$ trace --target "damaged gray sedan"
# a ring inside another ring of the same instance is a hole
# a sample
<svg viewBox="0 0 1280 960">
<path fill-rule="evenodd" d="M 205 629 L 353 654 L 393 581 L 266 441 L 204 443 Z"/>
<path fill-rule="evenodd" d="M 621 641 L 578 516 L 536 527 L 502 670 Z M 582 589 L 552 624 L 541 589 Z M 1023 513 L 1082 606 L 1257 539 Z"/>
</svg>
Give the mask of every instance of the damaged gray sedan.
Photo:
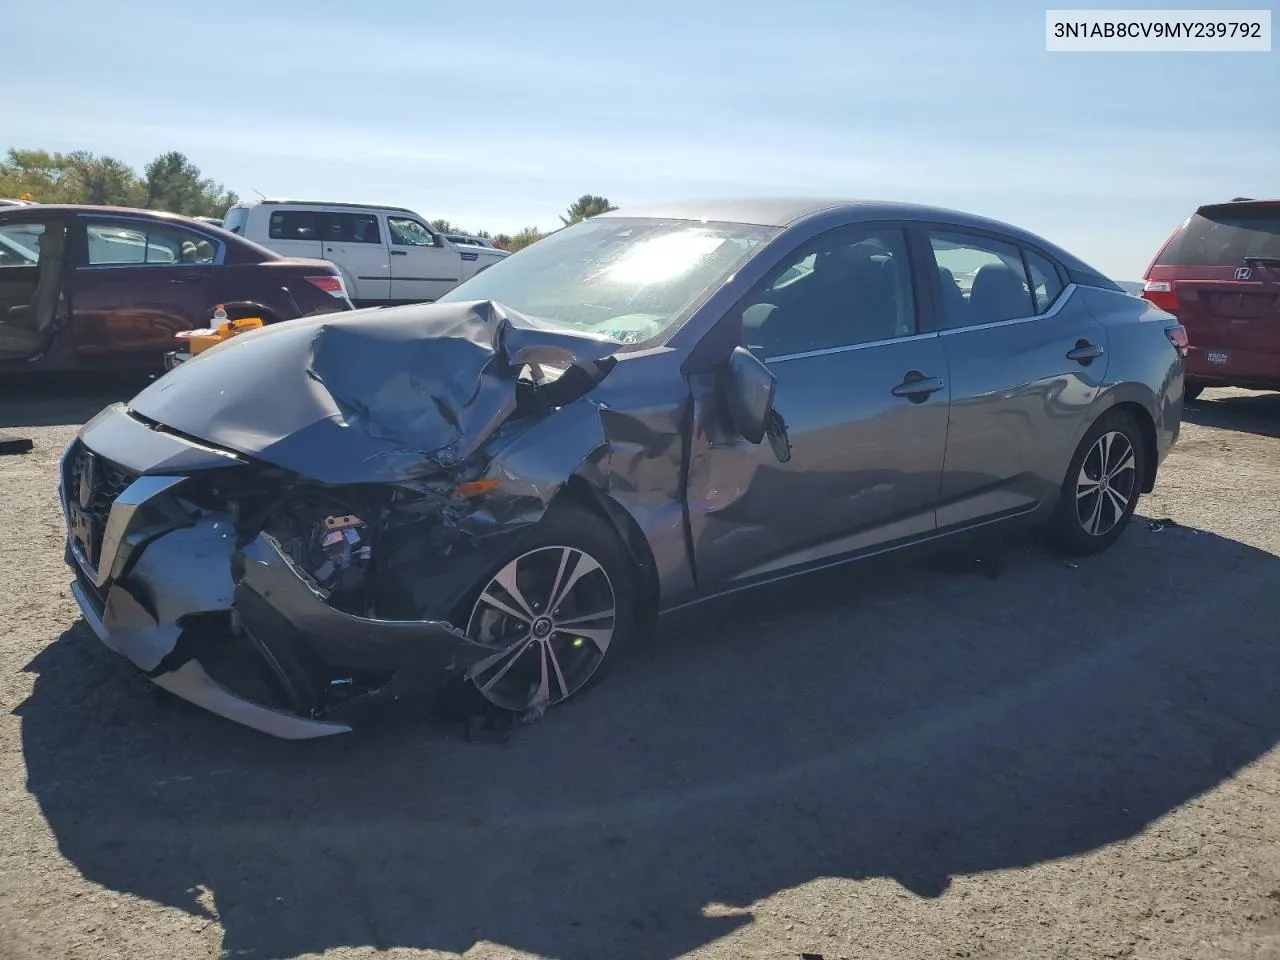
<svg viewBox="0 0 1280 960">
<path fill-rule="evenodd" d="M 1069 551 L 1098 552 L 1117 540 L 1179 432 L 1186 337 L 1178 322 L 1048 242 L 1003 223 L 905 204 L 785 200 L 717 201 L 608 213 L 555 233 L 428 304 L 296 320 L 230 339 L 167 374 L 127 404 L 109 407 L 82 429 L 65 454 L 60 479 L 75 600 L 98 636 L 161 687 L 223 716 L 283 738 L 335 735 L 385 715 L 425 713 L 452 686 L 478 694 L 501 710 L 530 717 L 585 688 L 614 648 L 650 630 L 660 612 L 799 573 L 999 523 L 1041 524 Z"/>
</svg>

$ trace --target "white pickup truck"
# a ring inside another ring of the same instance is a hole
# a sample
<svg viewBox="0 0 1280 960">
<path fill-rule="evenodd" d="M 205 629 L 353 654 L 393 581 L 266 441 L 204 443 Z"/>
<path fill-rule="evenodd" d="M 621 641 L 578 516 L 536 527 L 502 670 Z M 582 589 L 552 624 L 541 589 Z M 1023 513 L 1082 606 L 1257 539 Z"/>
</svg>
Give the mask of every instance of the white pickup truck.
<svg viewBox="0 0 1280 960">
<path fill-rule="evenodd" d="M 431 301 L 509 254 L 504 250 L 470 245 L 454 245 L 415 212 L 403 208 L 375 205 L 266 199 L 235 204 L 226 213 L 222 227 L 285 256 L 329 260 L 340 268 L 353 302 L 359 307 Z"/>
</svg>

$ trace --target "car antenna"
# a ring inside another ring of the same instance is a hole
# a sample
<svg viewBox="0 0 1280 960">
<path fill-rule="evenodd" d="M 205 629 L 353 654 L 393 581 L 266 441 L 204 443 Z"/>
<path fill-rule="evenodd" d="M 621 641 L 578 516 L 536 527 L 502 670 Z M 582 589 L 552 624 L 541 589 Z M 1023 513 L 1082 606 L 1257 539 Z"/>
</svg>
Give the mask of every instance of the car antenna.
<svg viewBox="0 0 1280 960">
<path fill-rule="evenodd" d="M 259 196 L 260 200 L 265 200 L 266 198 L 264 194 L 260 191 L 255 188 L 254 187 L 253 192 Z"/>
</svg>

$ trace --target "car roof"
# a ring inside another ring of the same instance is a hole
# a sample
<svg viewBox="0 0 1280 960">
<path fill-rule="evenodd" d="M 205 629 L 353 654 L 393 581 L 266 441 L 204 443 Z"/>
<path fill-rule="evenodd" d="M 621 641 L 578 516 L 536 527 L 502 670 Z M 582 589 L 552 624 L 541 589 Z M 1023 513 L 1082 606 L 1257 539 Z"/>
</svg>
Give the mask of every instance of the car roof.
<svg viewBox="0 0 1280 960">
<path fill-rule="evenodd" d="M 1226 202 L 1214 203 L 1201 205 L 1196 212 L 1202 215 L 1208 213 L 1220 214 L 1229 211 L 1244 209 L 1264 209 L 1280 206 L 1280 199 L 1245 199 L 1241 198 Z"/>
<path fill-rule="evenodd" d="M 265 198 L 260 200 L 242 201 L 234 205 L 245 208 L 263 205 L 272 206 L 290 206 L 327 207 L 375 210 L 417 214 L 407 207 L 371 203 L 362 203 L 338 201 L 314 200 L 308 200 L 288 198 Z"/>
<path fill-rule="evenodd" d="M 942 207 L 903 202 L 840 198 L 760 197 L 756 198 L 720 198 L 678 201 L 617 209 L 597 216 L 615 218 L 647 218 L 741 223 L 786 228 L 812 217 L 845 214 L 850 221 L 864 220 L 935 221 L 951 226 L 995 233 L 1041 249 L 1070 269 L 1102 278 L 1101 274 L 1064 249 L 1029 231 L 1004 222 Z"/>
<path fill-rule="evenodd" d="M 956 225 L 1016 234 L 1027 232 L 1009 224 L 947 208 L 902 202 L 841 198 L 762 197 L 758 198 L 726 198 L 680 201 L 619 209 L 598 215 L 604 217 L 630 217 L 718 221 L 780 227 L 787 227 L 815 215 L 844 212 L 852 219 L 939 220 Z"/>
<path fill-rule="evenodd" d="M 19 207 L 0 207 L 0 214 L 18 213 L 42 216 L 52 213 L 89 213 L 109 216 L 113 215 L 182 222 L 206 227 L 210 224 L 183 215 L 160 211 L 129 207 L 86 204 L 35 204 Z"/>
</svg>

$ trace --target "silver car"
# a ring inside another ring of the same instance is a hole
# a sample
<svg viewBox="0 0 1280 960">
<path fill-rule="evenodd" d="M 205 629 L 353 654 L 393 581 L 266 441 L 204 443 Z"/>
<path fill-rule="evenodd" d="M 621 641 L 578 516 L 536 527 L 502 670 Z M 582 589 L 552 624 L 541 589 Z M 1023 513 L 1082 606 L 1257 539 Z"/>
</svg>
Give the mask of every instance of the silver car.
<svg viewBox="0 0 1280 960">
<path fill-rule="evenodd" d="M 1100 552 L 1117 541 L 1179 433 L 1186 337 L 1176 320 L 1044 239 L 1002 223 L 941 209 L 888 203 L 760 198 L 679 203 L 603 214 L 557 232 L 463 284 L 435 304 L 300 319 L 229 339 L 86 424 L 63 457 L 61 486 L 76 601 L 98 636 L 162 687 L 228 718 L 282 737 L 340 734 L 379 716 L 425 713 L 445 695 L 465 690 L 487 709 L 528 718 L 582 690 L 617 645 L 640 640 L 663 613 L 733 591 L 994 525 L 1037 525 L 1072 554 Z"/>
</svg>

